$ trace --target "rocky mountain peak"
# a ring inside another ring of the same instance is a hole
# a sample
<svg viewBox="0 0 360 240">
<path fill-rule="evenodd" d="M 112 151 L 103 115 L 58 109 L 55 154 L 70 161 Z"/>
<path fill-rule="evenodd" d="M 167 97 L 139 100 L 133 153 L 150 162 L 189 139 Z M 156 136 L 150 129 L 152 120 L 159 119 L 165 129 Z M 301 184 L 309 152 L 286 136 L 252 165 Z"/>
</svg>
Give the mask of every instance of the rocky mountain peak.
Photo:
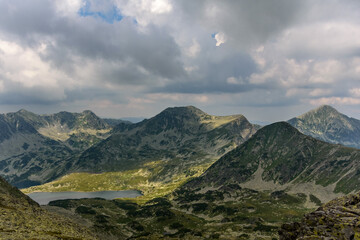
<svg viewBox="0 0 360 240">
<path fill-rule="evenodd" d="M 288 121 L 291 125 L 298 129 L 301 132 L 307 135 L 314 137 L 318 139 L 332 143 L 339 143 L 347 146 L 360 148 L 360 121 L 356 119 L 351 118 L 339 112 L 334 108 L 327 105 L 323 105 L 304 114 L 298 117 L 293 118 Z"/>
<path fill-rule="evenodd" d="M 338 111 L 333 107 L 329 105 L 322 105 L 320 106 L 313 111 L 317 111 L 330 112 L 334 112 L 338 113 Z"/>
<path fill-rule="evenodd" d="M 21 109 L 16 113 L 27 114 L 34 114 L 32 112 L 28 111 L 25 109 Z"/>
<path fill-rule="evenodd" d="M 206 113 L 199 109 L 193 106 L 186 106 L 184 107 L 171 107 L 167 108 L 159 114 L 157 115 L 165 115 L 165 114 L 169 115 L 182 116 L 197 117 L 205 115 L 207 115 Z"/>
<path fill-rule="evenodd" d="M 90 110 L 84 110 L 82 113 L 83 115 L 96 116 L 95 113 Z"/>
<path fill-rule="evenodd" d="M 341 117 L 342 114 L 337 111 L 336 109 L 331 106 L 327 105 L 323 105 L 306 113 L 298 117 L 300 119 L 304 119 L 304 120 L 313 118 L 322 119 L 326 119 L 332 117 L 332 118 L 337 117 Z"/>
<path fill-rule="evenodd" d="M 267 136 L 278 137 L 282 138 L 287 135 L 300 135 L 301 133 L 295 128 L 288 123 L 283 121 L 281 122 L 279 122 L 273 123 L 262 128 L 258 130 L 258 131 L 254 136 L 254 138 L 261 136 Z"/>
<path fill-rule="evenodd" d="M 183 131 L 197 132 L 201 123 L 202 119 L 207 116 L 212 117 L 199 109 L 192 106 L 188 106 L 186 107 L 174 107 L 168 108 L 163 111 L 154 117 L 145 121 L 146 124 L 145 127 L 149 133 L 158 133 L 162 131 L 173 130 L 184 132 Z"/>
</svg>

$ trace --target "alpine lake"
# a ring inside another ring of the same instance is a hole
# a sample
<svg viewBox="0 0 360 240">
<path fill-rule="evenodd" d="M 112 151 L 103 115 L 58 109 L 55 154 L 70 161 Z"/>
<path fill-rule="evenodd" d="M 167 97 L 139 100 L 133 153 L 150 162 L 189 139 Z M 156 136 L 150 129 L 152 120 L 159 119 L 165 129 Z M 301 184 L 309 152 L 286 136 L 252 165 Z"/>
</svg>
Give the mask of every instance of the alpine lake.
<svg viewBox="0 0 360 240">
<path fill-rule="evenodd" d="M 69 199 L 95 198 L 101 198 L 105 199 L 110 200 L 118 198 L 135 198 L 139 196 L 143 196 L 141 192 L 137 190 L 125 190 L 123 191 L 109 191 L 87 192 L 36 192 L 28 194 L 27 195 L 32 199 L 41 205 L 46 205 L 51 201 Z"/>
</svg>

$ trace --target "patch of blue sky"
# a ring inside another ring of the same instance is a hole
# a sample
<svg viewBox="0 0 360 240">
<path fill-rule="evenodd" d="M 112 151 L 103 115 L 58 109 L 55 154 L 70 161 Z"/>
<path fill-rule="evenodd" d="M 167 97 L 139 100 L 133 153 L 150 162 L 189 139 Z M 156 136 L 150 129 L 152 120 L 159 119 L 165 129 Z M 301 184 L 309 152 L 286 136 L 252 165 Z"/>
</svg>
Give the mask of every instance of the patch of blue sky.
<svg viewBox="0 0 360 240">
<path fill-rule="evenodd" d="M 215 38 L 215 35 L 218 33 L 216 32 L 214 33 L 212 33 L 211 36 L 213 38 Z"/>
<path fill-rule="evenodd" d="M 120 21 L 123 19 L 123 16 L 120 11 L 116 6 L 112 6 L 112 7 L 103 12 L 99 11 L 92 11 L 91 9 L 91 5 L 90 1 L 84 1 L 84 3 L 85 3 L 83 7 L 79 9 L 78 14 L 83 17 L 91 17 L 98 18 L 107 22 L 111 24 L 115 22 Z"/>
</svg>

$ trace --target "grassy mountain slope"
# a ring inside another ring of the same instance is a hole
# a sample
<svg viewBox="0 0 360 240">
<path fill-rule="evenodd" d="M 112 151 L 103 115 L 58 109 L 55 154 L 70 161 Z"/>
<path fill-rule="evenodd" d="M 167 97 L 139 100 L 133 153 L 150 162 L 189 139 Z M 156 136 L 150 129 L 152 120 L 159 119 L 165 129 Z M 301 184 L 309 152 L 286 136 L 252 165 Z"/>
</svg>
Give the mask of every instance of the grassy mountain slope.
<svg viewBox="0 0 360 240">
<path fill-rule="evenodd" d="M 305 134 L 327 142 L 334 143 L 338 143 L 346 146 L 360 148 L 360 120 L 352 118 L 340 113 L 332 107 L 327 105 L 324 105 L 316 109 L 310 111 L 298 117 L 289 120 L 288 122 L 297 129 L 301 132 Z"/>
<path fill-rule="evenodd" d="M 38 204 L 22 193 L 17 189 L 13 187 L 0 177 L 0 238 L 3 239 L 70 239 L 74 240 L 89 239 L 97 239 L 93 233 L 85 227 L 81 227 L 71 220 L 41 209 Z"/>
<path fill-rule="evenodd" d="M 360 190 L 360 150 L 355 149 L 332 144 L 320 141 L 301 133 L 289 124 L 284 122 L 278 122 L 262 128 L 246 142 L 221 158 L 208 169 L 202 176 L 191 181 L 185 186 L 189 188 L 208 187 L 216 187 L 234 183 L 240 183 L 247 187 L 251 186 L 256 189 L 285 189 L 299 192 L 310 193 L 321 199 L 327 199 L 323 194 L 328 194 L 330 199 L 334 192 L 342 194 Z M 327 188 L 328 193 L 318 191 L 316 190 Z M 304 189 L 304 186 L 310 186 L 314 189 Z"/>
</svg>

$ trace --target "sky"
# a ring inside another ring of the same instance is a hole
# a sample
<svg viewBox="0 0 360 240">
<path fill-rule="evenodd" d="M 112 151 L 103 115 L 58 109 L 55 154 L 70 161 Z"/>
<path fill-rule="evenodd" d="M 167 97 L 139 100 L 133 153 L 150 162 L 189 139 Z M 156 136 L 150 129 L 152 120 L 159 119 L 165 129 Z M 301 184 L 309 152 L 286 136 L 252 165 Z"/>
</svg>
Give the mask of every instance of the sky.
<svg viewBox="0 0 360 240">
<path fill-rule="evenodd" d="M 57 0 L 0 0 L 0 112 L 5 113 L 25 109 L 41 114 L 63 111 L 80 112 L 88 108 L 103 117 L 119 118 L 126 117 L 152 117 L 168 107 L 193 105 L 210 114 L 217 115 L 244 114 L 249 120 L 268 122 L 286 120 L 324 104 L 332 105 L 346 115 L 360 119 L 360 0 L 221 0 Z"/>
</svg>

